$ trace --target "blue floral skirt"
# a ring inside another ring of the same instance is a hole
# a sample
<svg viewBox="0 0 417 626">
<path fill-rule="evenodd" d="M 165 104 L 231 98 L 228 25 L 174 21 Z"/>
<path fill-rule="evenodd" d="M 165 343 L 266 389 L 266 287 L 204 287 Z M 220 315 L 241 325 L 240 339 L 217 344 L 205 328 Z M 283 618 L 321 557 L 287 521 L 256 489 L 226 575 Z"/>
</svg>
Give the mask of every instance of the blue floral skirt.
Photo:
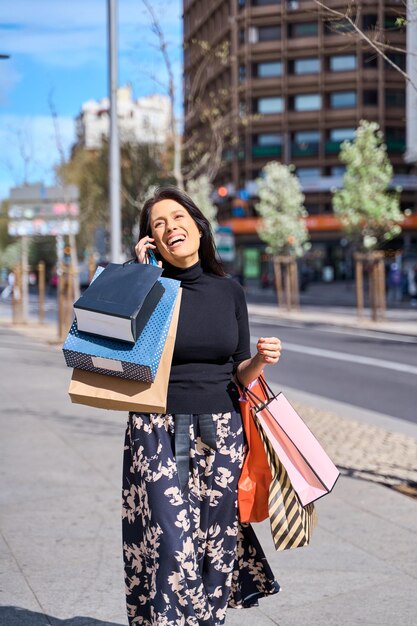
<svg viewBox="0 0 417 626">
<path fill-rule="evenodd" d="M 199 416 L 190 415 L 187 428 L 189 439 L 188 460 L 188 484 L 182 490 L 178 473 L 175 434 L 175 415 L 130 413 L 125 438 L 123 480 L 123 545 L 127 609 L 130 626 L 219 626 L 224 624 L 227 607 L 246 608 L 257 605 L 260 597 L 277 593 L 279 589 L 251 525 L 239 523 L 237 512 L 237 485 L 245 453 L 244 436 L 240 414 L 234 412 L 214 415 L 215 450 L 207 444 L 200 430 Z"/>
</svg>

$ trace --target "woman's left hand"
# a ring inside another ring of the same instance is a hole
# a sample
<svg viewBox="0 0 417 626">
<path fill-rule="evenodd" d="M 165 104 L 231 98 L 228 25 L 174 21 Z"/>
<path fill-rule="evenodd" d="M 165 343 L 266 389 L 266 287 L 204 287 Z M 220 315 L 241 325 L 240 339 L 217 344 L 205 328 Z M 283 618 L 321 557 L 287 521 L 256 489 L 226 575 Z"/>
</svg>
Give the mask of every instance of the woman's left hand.
<svg viewBox="0 0 417 626">
<path fill-rule="evenodd" d="M 257 356 L 260 361 L 266 364 L 275 364 L 279 361 L 281 353 L 281 341 L 276 337 L 270 337 L 264 338 L 262 337 L 258 339 L 257 346 Z"/>
</svg>

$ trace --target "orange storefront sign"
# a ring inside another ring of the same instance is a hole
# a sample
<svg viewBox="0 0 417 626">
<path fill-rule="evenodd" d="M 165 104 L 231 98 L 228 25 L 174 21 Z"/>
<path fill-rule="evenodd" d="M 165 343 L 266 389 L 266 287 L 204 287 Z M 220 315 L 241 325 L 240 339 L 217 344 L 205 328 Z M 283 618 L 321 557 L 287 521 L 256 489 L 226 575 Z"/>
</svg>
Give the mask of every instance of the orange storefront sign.
<svg viewBox="0 0 417 626">
<path fill-rule="evenodd" d="M 313 215 L 306 218 L 307 227 L 310 232 L 341 232 L 341 228 L 339 220 L 333 215 Z M 221 226 L 227 226 L 232 228 L 233 233 L 237 235 L 252 234 L 256 234 L 261 219 L 257 217 L 240 217 L 234 218 L 221 222 Z M 408 230 L 417 229 L 417 213 L 405 218 L 402 224 L 403 230 Z"/>
</svg>

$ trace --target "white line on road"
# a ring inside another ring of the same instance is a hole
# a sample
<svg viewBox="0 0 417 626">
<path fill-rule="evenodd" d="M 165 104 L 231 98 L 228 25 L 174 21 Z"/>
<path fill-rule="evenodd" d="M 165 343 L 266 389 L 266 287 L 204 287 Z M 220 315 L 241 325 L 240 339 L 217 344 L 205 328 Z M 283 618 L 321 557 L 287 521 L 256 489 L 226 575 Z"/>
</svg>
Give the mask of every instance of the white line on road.
<svg viewBox="0 0 417 626">
<path fill-rule="evenodd" d="M 304 324 L 293 322 L 288 323 L 284 321 L 278 320 L 277 321 L 252 315 L 250 315 L 250 323 L 261 324 L 267 326 L 277 326 L 292 329 L 314 330 L 314 332 L 322 332 L 354 336 L 367 337 L 376 340 L 383 340 L 394 341 L 398 343 L 417 343 L 417 336 L 405 335 L 399 333 L 390 333 L 376 329 L 374 330 L 367 330 L 359 328 L 350 329 L 339 327 L 319 327 L 315 325 L 313 329 Z"/>
<path fill-rule="evenodd" d="M 368 365 L 410 374 L 417 375 L 417 367 L 392 361 L 383 360 L 346 353 L 339 352 L 306 346 L 285 342 L 283 342 L 283 351 L 286 350 L 312 356 L 316 356 L 326 358 L 363 365 Z M 256 345 L 257 341 L 258 340 L 251 337 L 251 343 Z"/>
</svg>

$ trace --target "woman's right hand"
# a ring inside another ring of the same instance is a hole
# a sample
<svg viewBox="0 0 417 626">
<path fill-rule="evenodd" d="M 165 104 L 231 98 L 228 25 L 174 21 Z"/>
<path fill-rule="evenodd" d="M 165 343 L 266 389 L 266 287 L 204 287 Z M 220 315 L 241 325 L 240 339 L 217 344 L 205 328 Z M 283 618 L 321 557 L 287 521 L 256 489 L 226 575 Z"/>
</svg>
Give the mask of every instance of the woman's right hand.
<svg viewBox="0 0 417 626">
<path fill-rule="evenodd" d="M 145 264 L 149 262 L 147 255 L 147 250 L 150 249 L 155 250 L 157 249 L 153 242 L 154 242 L 154 238 L 149 236 L 145 236 L 136 244 L 135 249 L 136 254 L 139 262 Z M 162 262 L 160 260 L 157 265 L 162 268 Z"/>
</svg>

